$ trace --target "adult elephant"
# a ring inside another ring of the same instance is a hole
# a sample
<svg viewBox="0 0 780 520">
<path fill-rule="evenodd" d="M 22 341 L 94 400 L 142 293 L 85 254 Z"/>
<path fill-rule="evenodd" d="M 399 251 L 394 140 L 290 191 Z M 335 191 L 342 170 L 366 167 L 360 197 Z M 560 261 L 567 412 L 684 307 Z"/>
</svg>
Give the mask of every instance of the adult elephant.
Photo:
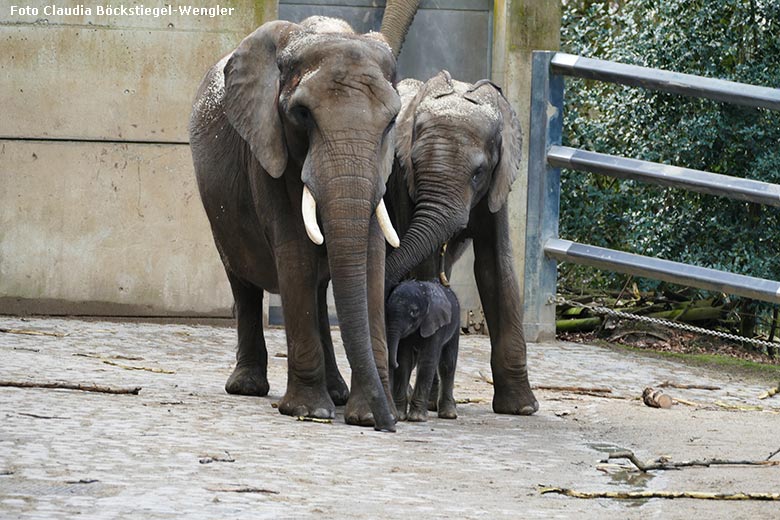
<svg viewBox="0 0 780 520">
<path fill-rule="evenodd" d="M 334 366 L 324 291 L 331 277 L 343 342 L 353 373 L 345 417 L 348 423 L 372 425 L 379 430 L 394 431 L 394 414 L 389 396 L 383 306 L 384 236 L 398 245 L 382 200 L 393 157 L 393 123 L 401 104 L 393 83 L 396 60 L 380 35 L 358 35 L 342 20 L 314 17 L 297 24 L 279 21 L 264 24 L 207 72 L 197 94 L 190 124 L 191 149 L 200 193 L 234 296 L 238 335 L 237 364 L 225 387 L 232 394 L 267 395 L 267 351 L 261 322 L 263 291 L 281 293 L 288 347 L 288 383 L 279 407 L 281 414 L 331 418 L 335 415 L 335 401 L 346 397 L 347 389 Z"/>
<path fill-rule="evenodd" d="M 403 105 L 396 127 L 396 161 L 388 186 L 388 200 L 391 216 L 402 237 L 400 248 L 391 251 L 386 262 L 386 286 L 389 291 L 409 273 L 420 280 L 438 277 L 441 263 L 439 256 L 442 246 L 448 244 L 445 255 L 446 277 L 469 242 L 473 241 L 475 259 L 474 272 L 492 344 L 491 363 L 494 382 L 493 410 L 498 413 L 530 415 L 539 409 L 529 384 L 526 360 L 526 347 L 522 327 L 522 301 L 513 264 L 506 202 L 510 187 L 518 172 L 522 139 L 520 126 L 515 114 L 498 87 L 485 80 L 472 84 L 455 81 L 444 71 L 424 83 L 414 80 L 403 80 L 398 86 Z"/>
</svg>

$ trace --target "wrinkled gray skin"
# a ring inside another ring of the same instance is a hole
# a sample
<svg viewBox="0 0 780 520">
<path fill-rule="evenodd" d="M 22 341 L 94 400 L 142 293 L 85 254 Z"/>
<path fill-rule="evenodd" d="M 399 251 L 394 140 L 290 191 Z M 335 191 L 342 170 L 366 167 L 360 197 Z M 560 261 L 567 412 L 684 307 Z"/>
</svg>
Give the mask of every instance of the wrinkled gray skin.
<svg viewBox="0 0 780 520">
<path fill-rule="evenodd" d="M 398 85 L 403 105 L 396 127 L 396 159 L 386 198 L 395 227 L 402 239 L 400 248 L 390 251 L 386 263 L 386 287 L 388 291 L 409 275 L 418 279 L 436 278 L 438 273 L 438 254 L 442 245 L 448 243 L 445 261 L 449 278 L 453 264 L 472 240 L 475 254 L 474 272 L 491 340 L 491 364 L 494 383 L 493 409 L 497 413 L 531 415 L 539 409 L 529 384 L 526 361 L 526 347 L 522 327 L 522 301 L 513 264 L 506 202 L 510 187 L 518 172 L 522 141 L 520 125 L 512 109 L 497 87 L 486 80 L 473 85 L 452 80 L 444 70 L 424 84 L 415 80 L 405 80 Z"/>
<path fill-rule="evenodd" d="M 281 294 L 288 345 L 288 384 L 278 408 L 282 414 L 334 418 L 335 406 L 347 400 L 346 422 L 394 431 L 394 408 L 390 400 L 384 322 L 384 239 L 373 214 L 384 193 L 392 159 L 394 119 L 401 105 L 394 87 L 395 59 L 380 35 L 355 35 L 344 21 L 315 17 L 298 24 L 279 21 L 264 24 L 208 72 L 197 93 L 190 125 L 191 147 L 200 194 L 234 295 L 238 334 L 237 364 L 225 387 L 232 394 L 267 395 L 267 353 L 261 322 L 263 290 Z M 330 278 L 344 345 L 352 370 L 351 393 L 336 369 L 324 295 Z M 314 194 L 325 246 L 316 246 L 307 236 L 301 214 L 303 184 Z"/>
<path fill-rule="evenodd" d="M 439 382 L 436 403 L 439 417 L 453 419 L 457 417 L 455 401 L 453 395 L 454 378 L 457 360 L 460 325 L 460 305 L 453 291 L 437 282 L 412 281 L 401 282 L 391 293 L 386 304 L 387 336 L 393 388 L 393 396 L 400 420 L 426 421 L 433 380 L 438 371 Z M 416 380 L 407 411 L 408 390 L 411 373 L 416 365 L 417 371 Z"/>
</svg>

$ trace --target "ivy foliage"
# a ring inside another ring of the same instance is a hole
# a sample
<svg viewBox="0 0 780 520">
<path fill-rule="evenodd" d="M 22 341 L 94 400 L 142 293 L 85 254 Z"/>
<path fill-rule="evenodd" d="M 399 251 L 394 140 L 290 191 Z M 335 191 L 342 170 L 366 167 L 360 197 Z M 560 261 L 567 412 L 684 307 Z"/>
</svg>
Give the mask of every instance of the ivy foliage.
<svg viewBox="0 0 780 520">
<path fill-rule="evenodd" d="M 562 174 L 560 235 L 566 239 L 780 281 L 780 208 L 767 206 L 565 170 Z M 780 88 L 780 0 L 564 0 L 561 49 L 573 54 L 763 86 Z M 776 112 L 596 82 L 566 78 L 564 144 L 573 147 L 780 184 L 780 113 Z M 561 270 L 562 283 L 573 287 L 618 285 L 622 277 L 566 267 Z M 644 289 L 651 289 L 654 283 L 644 280 Z"/>
</svg>

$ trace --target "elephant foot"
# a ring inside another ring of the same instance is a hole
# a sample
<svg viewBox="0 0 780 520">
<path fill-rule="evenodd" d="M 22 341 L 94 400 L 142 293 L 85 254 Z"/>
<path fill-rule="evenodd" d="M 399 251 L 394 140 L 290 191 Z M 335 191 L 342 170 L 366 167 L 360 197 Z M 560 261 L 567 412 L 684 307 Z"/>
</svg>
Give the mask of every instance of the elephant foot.
<svg viewBox="0 0 780 520">
<path fill-rule="evenodd" d="M 391 417 L 387 420 L 378 425 L 376 422 L 367 400 L 357 392 L 352 392 L 347 403 L 345 413 L 345 422 L 350 425 L 367 426 L 373 426 L 376 430 L 392 432 L 396 432 L 395 424 L 398 413 L 391 409 Z M 390 407 L 395 409 L 395 406 Z"/>
<path fill-rule="evenodd" d="M 411 407 L 406 420 L 410 422 L 426 422 L 428 418 L 428 413 L 427 406 L 416 408 L 418 407 Z"/>
<path fill-rule="evenodd" d="M 441 403 L 438 407 L 438 417 L 444 419 L 457 419 L 456 405 L 454 400 L 446 400 Z"/>
<path fill-rule="evenodd" d="M 298 417 L 302 416 L 323 419 L 331 419 L 335 418 L 335 406 L 331 398 L 324 389 L 320 390 L 309 387 L 305 387 L 289 388 L 279 403 L 278 408 L 281 414 Z"/>
<path fill-rule="evenodd" d="M 328 393 L 333 402 L 337 406 L 341 406 L 347 404 L 350 393 L 348 387 L 340 375 L 338 377 L 330 378 L 327 383 Z"/>
<path fill-rule="evenodd" d="M 495 413 L 503 414 L 526 415 L 531 415 L 539 410 L 539 404 L 534 395 L 527 380 L 522 383 L 518 383 L 513 385 L 496 385 L 492 406 Z"/>
<path fill-rule="evenodd" d="M 269 384 L 266 375 L 259 365 L 237 365 L 226 382 L 225 389 L 228 394 L 254 396 L 266 396 L 269 391 Z"/>
</svg>

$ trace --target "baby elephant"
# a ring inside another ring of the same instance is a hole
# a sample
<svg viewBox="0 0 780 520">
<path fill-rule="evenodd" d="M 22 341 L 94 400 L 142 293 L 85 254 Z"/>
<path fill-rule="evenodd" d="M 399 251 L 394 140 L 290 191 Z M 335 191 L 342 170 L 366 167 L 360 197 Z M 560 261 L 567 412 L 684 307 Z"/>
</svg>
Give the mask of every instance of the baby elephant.
<svg viewBox="0 0 780 520">
<path fill-rule="evenodd" d="M 412 281 L 401 282 L 390 294 L 386 306 L 387 336 L 390 365 L 396 369 L 391 371 L 393 396 L 399 415 L 399 420 L 426 421 L 431 388 L 438 366 L 439 392 L 437 404 L 438 416 L 442 418 L 455 419 L 457 415 L 453 392 L 454 378 L 458 351 L 460 312 L 459 302 L 452 290 L 435 282 Z M 411 372 L 416 365 L 417 375 L 407 415 L 408 388 Z"/>
</svg>

